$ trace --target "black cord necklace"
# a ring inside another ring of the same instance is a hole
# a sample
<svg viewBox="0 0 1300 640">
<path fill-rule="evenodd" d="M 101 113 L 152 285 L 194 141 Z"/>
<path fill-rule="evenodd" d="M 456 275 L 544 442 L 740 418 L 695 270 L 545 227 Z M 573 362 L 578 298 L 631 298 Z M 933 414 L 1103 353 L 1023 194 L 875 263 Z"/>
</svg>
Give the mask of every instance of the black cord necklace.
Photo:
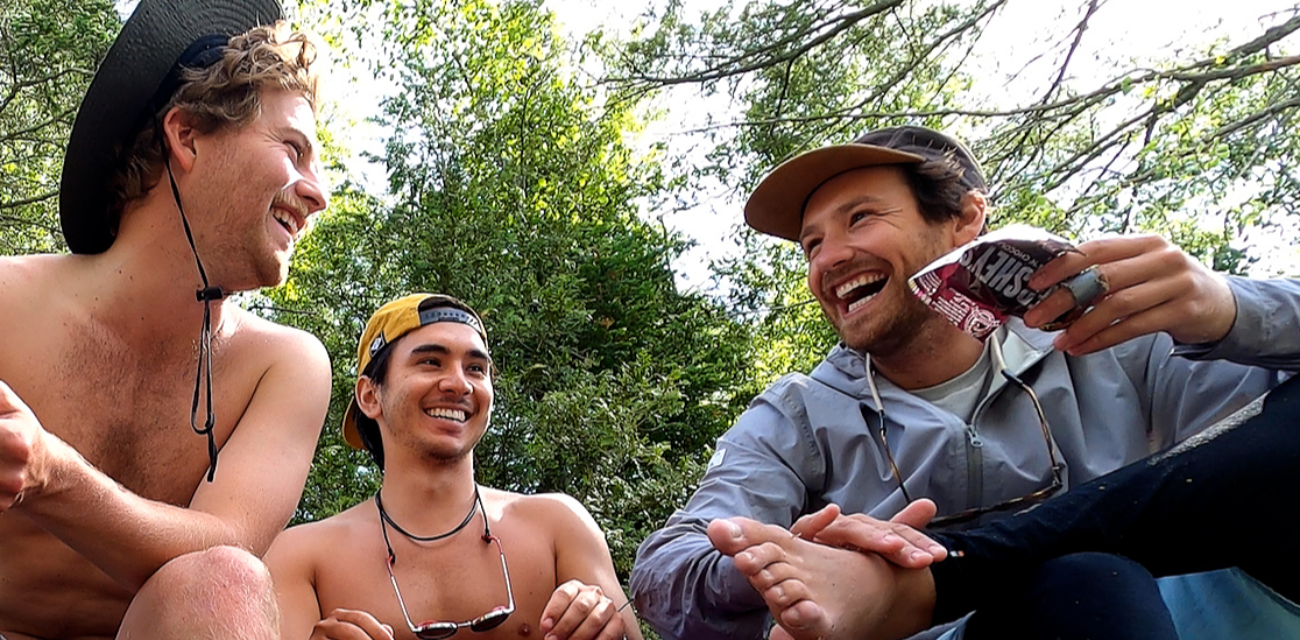
<svg viewBox="0 0 1300 640">
<path fill-rule="evenodd" d="M 207 438 L 210 465 L 206 478 L 209 483 L 213 482 L 218 459 L 218 449 L 215 443 L 215 415 L 213 407 L 212 372 L 212 351 L 211 303 L 222 299 L 226 295 L 221 287 L 210 285 L 202 262 L 198 255 L 191 229 L 183 209 L 179 192 L 170 164 L 170 158 L 167 152 L 161 121 L 155 120 L 159 137 L 159 145 L 166 168 L 173 197 L 181 218 L 186 237 L 195 259 L 203 287 L 196 292 L 197 301 L 204 303 L 204 311 L 199 340 L 199 353 L 190 423 L 194 433 Z M 205 397 L 206 419 L 202 428 L 197 425 L 197 418 L 201 388 L 206 380 Z"/>
<path fill-rule="evenodd" d="M 477 483 L 474 485 L 474 500 L 469 511 L 461 522 L 448 532 L 431 536 L 417 536 L 405 530 L 392 519 L 386 511 L 383 505 L 381 495 L 382 488 L 376 492 L 375 499 L 378 510 L 382 520 L 381 524 L 386 523 L 397 531 L 413 541 L 426 543 L 441 540 L 456 534 L 468 526 L 476 512 L 482 509 L 482 505 Z M 387 532 L 384 528 L 384 536 L 387 543 Z M 487 518 L 484 512 L 485 528 Z"/>
</svg>

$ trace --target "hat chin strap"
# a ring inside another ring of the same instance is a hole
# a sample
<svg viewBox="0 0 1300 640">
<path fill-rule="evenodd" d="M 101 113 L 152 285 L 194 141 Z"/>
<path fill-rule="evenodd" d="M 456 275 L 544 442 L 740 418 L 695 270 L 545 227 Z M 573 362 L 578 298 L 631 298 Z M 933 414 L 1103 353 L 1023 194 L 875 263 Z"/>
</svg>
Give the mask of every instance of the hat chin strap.
<svg viewBox="0 0 1300 640">
<path fill-rule="evenodd" d="M 159 143 L 175 203 L 180 214 L 187 241 L 195 258 L 203 286 L 196 293 L 196 299 L 205 305 L 199 343 L 199 354 L 195 386 L 192 403 L 190 424 L 194 433 L 207 438 L 210 465 L 206 478 L 209 483 L 213 482 L 218 459 L 218 452 L 214 437 L 215 416 L 213 405 L 211 347 L 212 334 L 211 325 L 211 302 L 223 300 L 225 293 L 220 286 L 210 285 L 195 245 L 191 229 L 185 214 L 166 148 L 164 136 L 159 122 Z M 197 424 L 200 387 L 204 387 L 206 415 L 204 426 L 200 428 Z"/>
</svg>

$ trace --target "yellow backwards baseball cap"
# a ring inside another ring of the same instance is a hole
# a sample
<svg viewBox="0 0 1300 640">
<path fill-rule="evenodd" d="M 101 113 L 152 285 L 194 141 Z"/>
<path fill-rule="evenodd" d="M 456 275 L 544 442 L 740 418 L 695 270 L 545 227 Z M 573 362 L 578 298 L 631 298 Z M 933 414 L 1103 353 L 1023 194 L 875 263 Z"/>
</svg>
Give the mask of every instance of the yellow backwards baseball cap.
<svg viewBox="0 0 1300 640">
<path fill-rule="evenodd" d="M 487 337 L 482 320 L 473 309 L 456 298 L 439 294 L 417 293 L 394 300 L 380 307 L 370 318 L 360 339 L 357 357 L 357 376 L 362 375 L 374 357 L 384 349 L 406 334 L 425 325 L 442 322 L 455 322 L 468 325 L 475 329 L 486 345 Z M 342 428 L 344 437 L 348 444 L 357 449 L 367 449 L 357 425 L 356 416 L 359 409 L 354 395 L 349 404 L 344 416 Z M 367 439 L 379 443 L 378 434 L 367 434 Z"/>
</svg>

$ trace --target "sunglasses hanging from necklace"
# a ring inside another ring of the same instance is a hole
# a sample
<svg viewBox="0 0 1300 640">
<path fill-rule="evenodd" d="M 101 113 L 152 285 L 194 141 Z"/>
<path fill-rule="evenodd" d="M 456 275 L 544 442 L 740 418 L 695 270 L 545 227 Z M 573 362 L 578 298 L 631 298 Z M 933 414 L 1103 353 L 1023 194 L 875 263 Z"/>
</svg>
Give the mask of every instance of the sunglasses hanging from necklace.
<svg viewBox="0 0 1300 640">
<path fill-rule="evenodd" d="M 515 609 L 515 605 L 506 558 L 500 540 L 490 532 L 488 518 L 482 504 L 478 485 L 475 483 L 474 500 L 467 517 L 449 532 L 432 536 L 415 536 L 403 529 L 394 522 L 383 507 L 380 492 L 376 491 L 376 504 L 381 516 L 381 529 L 387 552 L 386 567 L 393 589 L 404 619 L 411 633 L 420 640 L 443 640 L 457 634 L 460 629 L 467 628 L 476 633 L 483 633 L 499 627 L 511 616 Z M 481 539 L 487 544 L 495 544 L 502 569 L 503 580 L 507 595 L 507 604 L 493 608 L 487 613 L 470 620 L 460 622 L 429 620 L 416 624 L 410 618 L 393 570 L 397 560 L 388 535 L 387 526 L 391 526 L 413 541 L 426 542 L 444 539 L 457 533 L 466 527 L 476 512 L 482 512 L 484 529 Z"/>
</svg>

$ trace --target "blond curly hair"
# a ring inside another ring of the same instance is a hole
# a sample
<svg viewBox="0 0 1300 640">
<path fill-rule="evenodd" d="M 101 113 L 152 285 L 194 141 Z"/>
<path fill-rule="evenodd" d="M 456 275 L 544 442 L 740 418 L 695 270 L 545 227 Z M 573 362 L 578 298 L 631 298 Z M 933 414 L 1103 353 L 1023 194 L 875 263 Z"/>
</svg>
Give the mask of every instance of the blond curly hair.
<svg viewBox="0 0 1300 640">
<path fill-rule="evenodd" d="M 159 182 L 164 166 L 155 123 L 173 108 L 180 108 L 192 117 L 195 128 L 202 133 L 211 133 L 225 127 L 239 127 L 249 124 L 261 114 L 261 91 L 279 89 L 302 93 L 315 111 L 317 107 L 320 76 L 311 66 L 316 62 L 317 48 L 308 33 L 292 31 L 284 20 L 270 25 L 256 27 L 245 33 L 231 38 L 220 61 L 207 67 L 182 69 L 180 77 L 181 83 L 168 102 L 156 113 L 156 120 L 146 123 L 136 135 L 130 147 L 121 150 L 118 170 L 112 181 L 114 198 L 111 209 L 116 220 L 128 203 L 142 197 Z"/>
</svg>

